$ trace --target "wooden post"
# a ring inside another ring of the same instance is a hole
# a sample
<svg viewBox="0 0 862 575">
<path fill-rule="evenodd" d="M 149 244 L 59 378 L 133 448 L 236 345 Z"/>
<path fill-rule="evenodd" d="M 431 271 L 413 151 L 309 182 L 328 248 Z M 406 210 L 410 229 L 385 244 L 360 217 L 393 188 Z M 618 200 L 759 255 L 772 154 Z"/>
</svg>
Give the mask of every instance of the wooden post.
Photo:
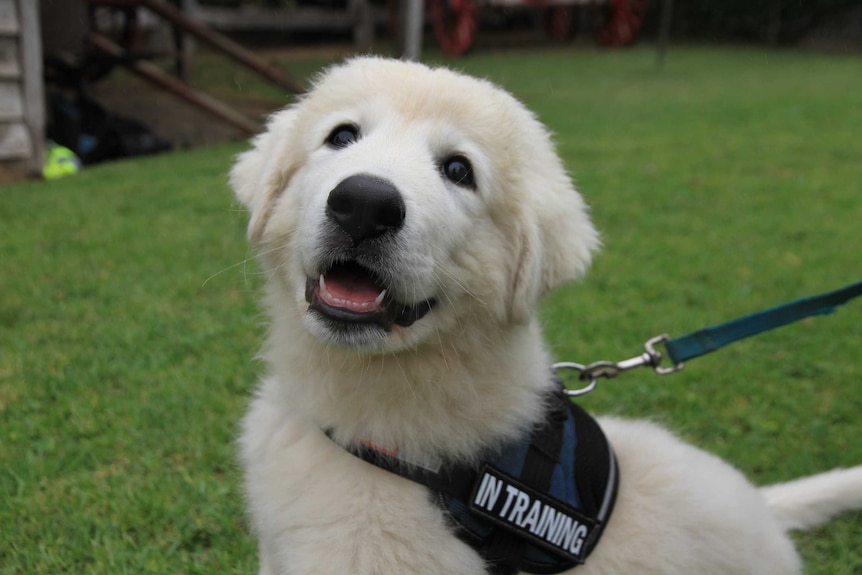
<svg viewBox="0 0 862 575">
<path fill-rule="evenodd" d="M 767 30 L 767 41 L 771 47 L 779 47 L 782 19 L 782 4 L 781 0 L 770 0 L 769 19 Z"/>
<path fill-rule="evenodd" d="M 366 50 L 370 48 L 373 43 L 374 37 L 374 26 L 371 6 L 369 0 L 349 0 L 349 10 L 354 22 L 353 27 L 353 35 L 354 45 L 361 50 Z"/>
<path fill-rule="evenodd" d="M 659 34 L 657 44 L 656 64 L 659 69 L 663 69 L 667 50 L 669 43 L 669 39 L 672 19 L 673 5 L 673 0 L 663 0 L 661 9 Z"/>
<path fill-rule="evenodd" d="M 37 4 L 29 0 L 0 0 L 0 165 L 15 172 L 41 173 L 43 159 L 45 118 L 40 29 Z"/>
<path fill-rule="evenodd" d="M 404 15 L 403 19 L 404 25 L 404 46 L 402 58 L 409 60 L 417 60 L 421 59 L 423 37 L 424 15 L 424 0 L 407 0 L 401 3 L 404 8 Z"/>
<path fill-rule="evenodd" d="M 24 74 L 22 80 L 22 91 L 24 99 L 24 117 L 32 142 L 33 156 L 31 160 L 32 170 L 37 173 L 41 172 L 44 159 L 44 147 L 45 107 L 39 10 L 38 2 L 25 0 L 19 3 L 22 34 L 20 45 L 22 50 L 21 57 Z"/>
<path fill-rule="evenodd" d="M 185 82 L 189 84 L 193 84 L 193 69 L 192 58 L 195 47 L 195 40 L 191 37 L 185 34 L 176 26 L 171 24 L 172 37 L 174 45 L 178 53 L 176 57 L 176 66 L 177 76 Z M 192 18 L 194 12 L 197 8 L 197 4 L 195 0 L 179 0 L 179 6 L 183 13 Z"/>
</svg>

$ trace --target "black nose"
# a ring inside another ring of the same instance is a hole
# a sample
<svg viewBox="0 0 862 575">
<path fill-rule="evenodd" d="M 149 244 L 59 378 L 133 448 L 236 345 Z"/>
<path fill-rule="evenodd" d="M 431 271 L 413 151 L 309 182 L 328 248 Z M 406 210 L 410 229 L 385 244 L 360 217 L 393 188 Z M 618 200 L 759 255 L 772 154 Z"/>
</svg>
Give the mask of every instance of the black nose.
<svg viewBox="0 0 862 575">
<path fill-rule="evenodd" d="M 327 203 L 327 214 L 333 220 L 350 236 L 355 244 L 367 239 L 378 237 L 388 232 L 397 231 L 403 224 L 406 210 L 402 197 L 394 185 L 385 180 L 368 175 L 361 174 L 348 177 L 336 186 L 330 193 Z"/>
</svg>

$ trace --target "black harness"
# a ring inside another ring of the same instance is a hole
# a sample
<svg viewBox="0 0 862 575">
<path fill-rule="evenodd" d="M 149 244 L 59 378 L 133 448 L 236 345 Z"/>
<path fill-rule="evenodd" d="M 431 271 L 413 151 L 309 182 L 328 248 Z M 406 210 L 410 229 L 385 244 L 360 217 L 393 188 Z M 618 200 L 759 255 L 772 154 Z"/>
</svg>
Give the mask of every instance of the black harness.
<svg viewBox="0 0 862 575">
<path fill-rule="evenodd" d="M 485 453 L 475 465 L 451 465 L 433 469 L 407 463 L 393 455 L 367 445 L 349 449 L 351 453 L 376 466 L 426 486 L 456 527 L 458 536 L 476 550 L 488 562 L 492 575 L 512 575 L 520 571 L 538 574 L 552 574 L 564 571 L 584 562 L 597 543 L 613 509 L 618 483 L 616 461 L 610 445 L 595 420 L 566 396 L 560 384 L 552 396 L 546 418 L 520 440 Z"/>
</svg>

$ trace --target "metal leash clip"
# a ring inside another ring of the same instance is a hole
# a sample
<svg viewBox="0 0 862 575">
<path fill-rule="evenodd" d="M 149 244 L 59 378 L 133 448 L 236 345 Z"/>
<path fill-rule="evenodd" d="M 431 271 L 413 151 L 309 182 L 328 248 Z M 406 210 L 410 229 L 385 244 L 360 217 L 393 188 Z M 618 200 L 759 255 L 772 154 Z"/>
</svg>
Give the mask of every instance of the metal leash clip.
<svg viewBox="0 0 862 575">
<path fill-rule="evenodd" d="M 661 367 L 662 355 L 656 348 L 657 345 L 670 339 L 666 333 L 647 340 L 644 345 L 645 351 L 638 356 L 618 362 L 600 361 L 585 365 L 572 362 L 563 362 L 557 363 L 552 366 L 555 372 L 564 369 L 573 369 L 579 372 L 579 379 L 589 384 L 579 389 L 567 389 L 563 392 L 571 397 L 584 395 L 592 391 L 600 378 L 611 379 L 616 377 L 621 373 L 644 367 L 650 367 L 659 375 L 666 375 L 680 371 L 685 366 L 682 362 L 668 368 Z"/>
</svg>

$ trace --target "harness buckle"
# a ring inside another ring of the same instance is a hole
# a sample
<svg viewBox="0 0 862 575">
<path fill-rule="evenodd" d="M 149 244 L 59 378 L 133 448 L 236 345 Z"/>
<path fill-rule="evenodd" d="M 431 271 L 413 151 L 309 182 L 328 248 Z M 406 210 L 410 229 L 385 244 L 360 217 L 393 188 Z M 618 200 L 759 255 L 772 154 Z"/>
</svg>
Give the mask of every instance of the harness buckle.
<svg viewBox="0 0 862 575">
<path fill-rule="evenodd" d="M 647 340 L 644 345 L 645 351 L 637 356 L 617 362 L 605 361 L 599 361 L 586 365 L 570 362 L 555 363 L 552 367 L 555 372 L 564 369 L 573 369 L 579 372 L 579 379 L 588 384 L 580 389 L 565 389 L 564 393 L 568 396 L 573 397 L 584 395 L 595 389 L 599 378 L 612 379 L 625 372 L 644 367 L 651 367 L 657 375 L 666 375 L 680 371 L 685 365 L 681 362 L 669 367 L 661 367 L 662 355 L 656 348 L 658 344 L 668 341 L 669 337 L 666 333 Z"/>
</svg>

